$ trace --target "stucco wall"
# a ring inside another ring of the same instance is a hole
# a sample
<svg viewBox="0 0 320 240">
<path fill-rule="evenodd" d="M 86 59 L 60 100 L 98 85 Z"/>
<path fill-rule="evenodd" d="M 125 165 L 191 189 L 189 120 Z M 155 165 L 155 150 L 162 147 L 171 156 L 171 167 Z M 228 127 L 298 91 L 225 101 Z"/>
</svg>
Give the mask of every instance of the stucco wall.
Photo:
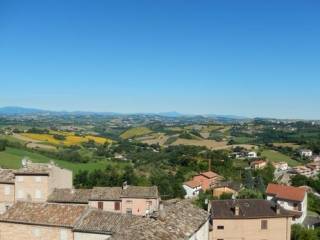
<svg viewBox="0 0 320 240">
<path fill-rule="evenodd" d="M 189 240 L 208 240 L 209 238 L 209 221 L 207 221 L 198 231 L 189 238 Z"/>
<path fill-rule="evenodd" d="M 4 223 L 0 223 L 0 239 L 3 240 L 21 240 L 25 239 L 30 240 L 73 240 L 73 232 L 69 229 L 54 227 L 45 227 L 29 225 L 19 224 Z M 61 233 L 62 235 L 66 234 L 66 238 L 65 239 L 61 238 Z"/>
<path fill-rule="evenodd" d="M 121 213 L 121 201 L 120 204 L 120 210 L 116 211 L 114 207 L 115 207 L 114 205 L 116 201 L 89 201 L 89 206 L 93 208 L 98 208 L 98 202 L 103 202 L 103 209 L 104 211 L 115 212 Z"/>
<path fill-rule="evenodd" d="M 97 234 L 87 233 L 75 232 L 74 235 L 74 240 L 104 240 L 110 238 L 110 236 L 103 234 Z"/>
<path fill-rule="evenodd" d="M 256 240 L 260 239 L 269 240 L 290 240 L 291 226 L 291 218 L 269 218 L 267 219 L 242 219 L 238 220 L 234 219 L 230 220 L 213 220 L 213 238 L 210 240 L 216 240 L 220 239 L 229 240 L 243 240 L 241 239 L 250 240 Z M 261 220 L 268 220 L 268 230 L 262 230 L 261 228 Z M 218 230 L 216 226 L 222 226 L 225 228 L 222 230 Z"/>
<path fill-rule="evenodd" d="M 15 195 L 16 201 L 22 200 L 27 201 L 39 202 L 43 202 L 47 201 L 48 193 L 48 180 L 49 180 L 48 176 L 19 176 L 21 175 L 15 177 Z M 36 192 L 41 192 L 41 194 L 40 198 L 36 198 Z M 21 192 L 23 196 L 21 198 Z"/>
<path fill-rule="evenodd" d="M 159 206 L 159 199 L 143 199 L 127 198 L 123 198 L 122 201 L 122 213 L 126 213 L 127 211 L 127 209 L 131 208 L 132 210 L 132 214 L 135 215 L 141 215 L 141 216 L 145 215 L 147 210 L 148 210 L 148 206 L 147 202 L 149 201 L 151 202 L 150 209 L 151 210 L 158 210 Z"/>
<path fill-rule="evenodd" d="M 72 188 L 73 186 L 73 180 L 72 171 L 66 169 L 62 169 L 56 166 L 52 166 L 51 173 L 50 172 L 49 190 L 48 190 L 50 195 L 54 189 L 55 188 Z"/>
<path fill-rule="evenodd" d="M 219 197 L 224 193 L 232 194 L 236 194 L 236 191 L 233 190 L 227 187 L 223 187 L 219 188 L 215 188 L 213 191 L 213 196 L 218 197 Z"/>
<path fill-rule="evenodd" d="M 201 187 L 196 188 L 194 189 L 186 185 L 183 185 L 183 187 L 186 192 L 185 198 L 193 198 L 199 195 L 199 191 L 201 190 Z"/>
<path fill-rule="evenodd" d="M 14 184 L 0 184 L 0 202 L 14 202 Z"/>
</svg>

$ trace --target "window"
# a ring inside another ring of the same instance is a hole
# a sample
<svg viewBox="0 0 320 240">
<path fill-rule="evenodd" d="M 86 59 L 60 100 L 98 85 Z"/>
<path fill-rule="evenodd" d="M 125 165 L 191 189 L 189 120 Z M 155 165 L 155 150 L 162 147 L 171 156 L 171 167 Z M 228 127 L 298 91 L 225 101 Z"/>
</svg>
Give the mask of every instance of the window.
<svg viewBox="0 0 320 240">
<path fill-rule="evenodd" d="M 17 176 L 17 182 L 23 182 L 24 180 L 23 176 Z"/>
<path fill-rule="evenodd" d="M 266 220 L 261 220 L 261 229 L 264 230 L 268 229 L 268 221 Z"/>
<path fill-rule="evenodd" d="M 24 192 L 21 190 L 20 189 L 17 193 L 17 198 L 21 199 L 24 198 Z"/>
<path fill-rule="evenodd" d="M 5 186 L 4 190 L 4 194 L 7 195 L 9 195 L 11 191 L 10 186 Z"/>
<path fill-rule="evenodd" d="M 148 201 L 146 202 L 147 206 L 147 209 L 150 210 L 152 205 L 152 201 Z"/>
<path fill-rule="evenodd" d="M 35 192 L 35 198 L 37 199 L 41 199 L 42 197 L 42 192 L 41 191 L 37 189 Z"/>
<path fill-rule="evenodd" d="M 119 211 L 120 209 L 120 202 L 115 202 L 114 205 L 114 210 Z"/>
<path fill-rule="evenodd" d="M 126 211 L 126 213 L 131 215 L 132 213 L 132 209 L 131 208 L 127 208 Z"/>
<path fill-rule="evenodd" d="M 126 200 L 127 205 L 128 204 L 132 204 L 132 200 Z"/>
<path fill-rule="evenodd" d="M 35 182 L 40 183 L 42 179 L 40 176 L 36 176 L 35 178 Z"/>
<path fill-rule="evenodd" d="M 220 226 L 222 225 L 216 227 L 218 228 L 216 229 L 220 230 L 224 230 L 224 226 Z"/>
<path fill-rule="evenodd" d="M 104 206 L 103 202 L 98 202 L 98 209 L 103 210 L 103 204 Z"/>
<path fill-rule="evenodd" d="M 61 229 L 60 232 L 60 240 L 67 240 L 68 239 L 68 235 L 67 230 L 63 229 Z"/>
</svg>

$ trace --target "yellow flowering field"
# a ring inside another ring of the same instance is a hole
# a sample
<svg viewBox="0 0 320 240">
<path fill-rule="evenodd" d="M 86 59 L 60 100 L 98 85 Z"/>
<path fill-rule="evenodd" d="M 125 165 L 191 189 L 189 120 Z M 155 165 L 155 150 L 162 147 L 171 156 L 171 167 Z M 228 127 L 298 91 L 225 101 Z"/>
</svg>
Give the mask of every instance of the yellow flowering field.
<svg viewBox="0 0 320 240">
<path fill-rule="evenodd" d="M 76 136 L 72 133 L 68 132 L 63 132 L 53 131 L 49 133 L 51 134 L 42 134 L 26 133 L 20 134 L 23 136 L 31 139 L 37 141 L 43 142 L 47 142 L 51 144 L 57 145 L 61 144 L 70 146 L 71 145 L 76 145 L 81 143 L 86 142 L 89 140 L 93 140 L 97 143 L 99 144 L 103 144 L 106 142 L 112 142 L 112 140 L 106 138 L 95 136 L 87 135 L 89 136 Z M 54 138 L 52 135 L 57 134 L 65 136 L 66 140 L 59 140 Z"/>
</svg>

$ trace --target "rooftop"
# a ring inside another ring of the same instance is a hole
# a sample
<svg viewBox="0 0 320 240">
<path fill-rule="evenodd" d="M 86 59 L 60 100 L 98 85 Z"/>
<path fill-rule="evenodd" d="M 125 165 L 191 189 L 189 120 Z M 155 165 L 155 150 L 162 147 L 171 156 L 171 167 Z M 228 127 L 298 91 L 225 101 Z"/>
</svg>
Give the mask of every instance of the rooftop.
<svg viewBox="0 0 320 240">
<path fill-rule="evenodd" d="M 55 189 L 52 194 L 48 198 L 48 202 L 63 203 L 88 203 L 89 200 L 96 201 L 119 201 L 123 198 L 142 198 L 146 199 L 153 198 L 159 198 L 158 189 L 156 186 L 147 187 L 135 186 L 127 186 L 126 190 L 121 187 L 96 187 L 92 189 Z"/>
<path fill-rule="evenodd" d="M 92 189 L 92 191 L 91 195 L 89 199 L 92 200 L 120 200 L 122 189 L 121 187 L 96 187 Z"/>
<path fill-rule="evenodd" d="M 159 197 L 158 190 L 157 186 L 146 187 L 138 186 L 128 186 L 127 188 L 123 189 L 121 194 L 121 198 L 157 198 Z"/>
<path fill-rule="evenodd" d="M 19 175 L 49 175 L 49 174 L 51 170 L 50 169 L 55 165 L 52 163 L 33 163 L 32 161 L 23 159 L 22 162 L 22 167 L 19 169 L 14 171 L 14 174 Z"/>
<path fill-rule="evenodd" d="M 14 183 L 14 171 L 10 169 L 0 169 L 0 183 L 6 183 L 10 184 Z"/>
<path fill-rule="evenodd" d="M 48 202 L 63 203 L 70 203 L 87 204 L 91 195 L 92 191 L 92 189 L 54 189 L 54 190 L 50 195 L 48 198 Z"/>
<path fill-rule="evenodd" d="M 236 191 L 239 191 L 241 188 L 241 183 L 237 182 L 229 181 L 224 181 L 217 183 L 214 188 L 219 188 L 226 187 L 232 189 Z"/>
<path fill-rule="evenodd" d="M 200 173 L 200 175 L 205 176 L 207 178 L 211 178 L 222 177 L 216 173 L 211 171 L 206 171 L 208 172 L 204 172 Z"/>
<path fill-rule="evenodd" d="M 241 199 L 237 200 L 218 200 L 212 201 L 212 205 L 211 216 L 212 219 L 250 219 L 269 218 L 290 217 L 296 215 L 296 213 L 291 212 L 284 209 L 278 206 L 280 208 L 280 212 L 278 215 L 276 210 L 276 206 L 273 202 L 265 200 L 253 199 Z M 235 214 L 235 207 L 239 207 L 239 215 Z"/>
<path fill-rule="evenodd" d="M 293 201 L 302 202 L 304 199 L 306 192 L 306 190 L 302 188 L 295 187 L 283 185 L 273 184 L 268 184 L 267 191 L 266 189 L 266 194 L 275 196 L 276 198 L 285 200 L 289 200 Z"/>
<path fill-rule="evenodd" d="M 164 213 L 162 216 L 158 215 L 148 218 L 129 215 L 107 212 L 99 210 L 90 210 L 86 216 L 82 218 L 75 228 L 75 231 L 98 233 L 112 234 L 111 240 L 165 240 L 182 240 L 186 239 L 192 235 L 208 220 L 208 216 L 207 212 L 194 206 L 191 202 L 183 200 L 184 201 L 167 201 L 164 205 Z"/>
<path fill-rule="evenodd" d="M 193 180 L 189 180 L 191 181 L 184 182 L 184 185 L 189 186 L 187 187 L 194 188 L 199 187 L 202 185 L 197 181 Z"/>
<path fill-rule="evenodd" d="M 77 222 L 82 215 L 87 210 L 86 206 L 79 205 L 65 204 L 43 203 L 18 202 L 8 209 L 4 214 L 0 216 L 0 222 L 21 223 L 29 224 L 50 226 L 73 227 Z"/>
<path fill-rule="evenodd" d="M 145 222 L 145 218 L 140 217 L 136 216 L 110 212 L 94 209 L 90 209 L 88 213 L 81 219 L 75 227 L 75 231 L 81 232 L 100 233 L 111 234 L 118 233 L 130 226 L 140 224 Z"/>
</svg>

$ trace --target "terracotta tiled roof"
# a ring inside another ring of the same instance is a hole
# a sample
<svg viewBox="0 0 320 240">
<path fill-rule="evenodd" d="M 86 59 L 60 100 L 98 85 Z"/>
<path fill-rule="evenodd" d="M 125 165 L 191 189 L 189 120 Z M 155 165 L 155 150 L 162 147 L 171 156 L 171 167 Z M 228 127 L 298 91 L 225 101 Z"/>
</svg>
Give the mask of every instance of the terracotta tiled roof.
<svg viewBox="0 0 320 240">
<path fill-rule="evenodd" d="M 5 222 L 20 223 L 40 225 L 51 226 L 72 227 L 76 224 L 80 217 L 84 214 L 88 207 L 80 205 L 64 204 L 42 203 L 18 202 L 8 209 L 4 214 L 0 216 L 0 222 Z"/>
<path fill-rule="evenodd" d="M 251 162 L 251 165 L 261 164 L 266 163 L 266 161 L 264 160 L 259 159 L 261 160 L 256 160 Z"/>
<path fill-rule="evenodd" d="M 222 181 L 218 183 L 213 187 L 213 189 L 217 188 L 221 188 L 226 187 L 232 189 L 236 191 L 239 191 L 240 190 L 242 186 L 241 187 L 241 183 L 237 182 L 229 181 Z"/>
<path fill-rule="evenodd" d="M 133 225 L 141 224 L 145 223 L 145 218 L 140 217 L 132 215 L 123 214 L 110 212 L 101 210 L 94 209 L 90 209 L 88 213 L 81 219 L 73 230 L 81 232 L 100 233 L 110 234 L 118 233 L 129 227 Z"/>
<path fill-rule="evenodd" d="M 290 186 L 274 184 L 269 184 L 266 191 L 266 194 L 275 196 L 275 197 L 279 199 L 295 201 L 302 202 L 304 198 L 306 193 L 305 189 Z"/>
<path fill-rule="evenodd" d="M 240 199 L 238 200 L 218 200 L 212 201 L 211 218 L 214 219 L 249 219 L 268 218 L 291 217 L 297 214 L 292 212 L 284 209 L 279 206 L 280 212 L 278 215 L 276 211 L 276 206 L 273 202 L 265 200 L 251 199 Z M 237 205 L 239 208 L 239 214 L 237 217 L 235 214 L 235 208 Z"/>
<path fill-rule="evenodd" d="M 208 216 L 207 212 L 194 206 L 194 205 L 187 201 L 171 201 L 165 202 L 164 209 L 164 214 L 160 219 L 160 216 L 155 216 L 148 218 L 115 213 L 112 213 L 99 210 L 92 210 L 84 217 L 79 222 L 75 228 L 75 231 L 98 233 L 103 233 L 112 235 L 113 236 L 109 239 L 116 240 L 183 240 L 187 239 L 191 236 L 208 220 Z"/>
<path fill-rule="evenodd" d="M 189 186 L 191 188 L 196 188 L 201 186 L 201 182 L 200 184 L 199 182 L 194 180 L 189 180 L 191 181 L 184 182 L 184 185 Z"/>
<path fill-rule="evenodd" d="M 90 197 L 89 200 L 120 200 L 122 189 L 121 187 L 96 187 L 92 189 L 92 192 Z"/>
<path fill-rule="evenodd" d="M 48 198 L 48 202 L 63 203 L 77 203 L 82 204 L 80 203 L 87 204 L 91 195 L 92 191 L 92 189 L 54 189 L 54 191 L 50 194 Z"/>
<path fill-rule="evenodd" d="M 49 175 L 51 170 L 52 165 L 43 163 L 31 163 L 33 162 L 29 163 L 26 166 L 19 169 L 13 172 L 17 175 Z"/>
<path fill-rule="evenodd" d="M 123 189 L 120 187 L 96 187 L 92 189 L 55 189 L 52 194 L 48 198 L 48 202 L 65 203 L 88 203 L 89 200 L 96 201 L 119 201 L 123 198 L 159 198 L 157 186 L 148 187 L 132 186 L 128 186 L 127 189 Z"/>
<path fill-rule="evenodd" d="M 222 177 L 216 173 L 211 171 L 206 171 L 208 172 L 203 172 L 199 174 L 202 175 L 206 177 L 207 178 L 211 178 Z"/>
<path fill-rule="evenodd" d="M 128 186 L 127 188 L 122 190 L 121 194 L 121 198 L 157 198 L 159 197 L 158 190 L 157 186 L 146 187 L 140 186 Z"/>
<path fill-rule="evenodd" d="M 13 172 L 15 171 L 8 169 L 0 169 L 0 183 L 4 183 L 13 184 L 14 182 L 14 174 Z"/>
</svg>

